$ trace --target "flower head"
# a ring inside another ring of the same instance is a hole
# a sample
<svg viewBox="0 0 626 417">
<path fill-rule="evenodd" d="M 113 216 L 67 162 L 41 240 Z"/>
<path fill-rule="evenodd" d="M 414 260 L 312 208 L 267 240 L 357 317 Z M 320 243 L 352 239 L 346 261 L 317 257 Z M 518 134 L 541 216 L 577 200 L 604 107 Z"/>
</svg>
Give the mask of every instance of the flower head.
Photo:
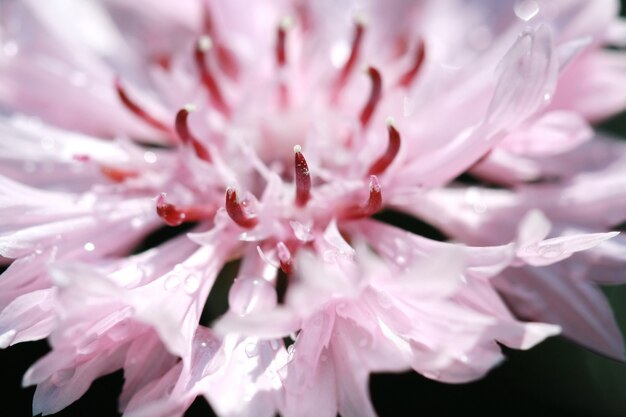
<svg viewBox="0 0 626 417">
<path fill-rule="evenodd" d="M 53 349 L 24 375 L 24 385 L 36 385 L 34 413 L 56 413 L 83 394 L 95 378 L 121 368 L 126 378 L 119 407 L 127 416 L 182 415 L 197 395 L 205 396 L 219 415 L 374 416 L 366 386 L 371 372 L 411 369 L 441 382 L 458 383 L 479 379 L 503 359 L 499 344 L 524 350 L 559 332 L 612 358 L 624 358 L 623 342 L 608 305 L 594 283 L 623 283 L 624 241 L 610 230 L 625 220 L 624 146 L 610 138 L 594 136 L 590 123 L 619 111 L 626 105 L 624 55 L 601 47 L 622 40 L 614 37 L 615 1 L 478 2 L 446 1 L 341 2 L 325 1 L 186 2 L 182 5 L 154 1 L 82 0 L 59 4 L 7 1 L 0 59 L 0 103 L 5 109 L 0 122 L 0 254 L 10 265 L 0 280 L 0 346 L 48 337 Z M 240 265 L 228 293 L 229 310 L 214 322 L 200 324 L 203 308 L 223 267 L 235 258 Z M 385 224 L 376 215 L 386 209 L 400 210 L 439 228 L 451 239 L 443 243 Z M 177 229 L 191 230 L 145 251 L 131 252 L 150 233 L 162 227 Z M 469 174 L 488 187 L 464 184 L 459 175 Z"/>
</svg>

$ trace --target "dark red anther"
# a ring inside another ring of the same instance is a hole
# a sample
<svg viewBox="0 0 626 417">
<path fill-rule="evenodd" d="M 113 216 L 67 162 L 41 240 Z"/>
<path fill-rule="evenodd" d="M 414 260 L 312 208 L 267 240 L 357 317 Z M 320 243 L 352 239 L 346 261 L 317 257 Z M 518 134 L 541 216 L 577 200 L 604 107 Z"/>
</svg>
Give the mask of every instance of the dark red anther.
<svg viewBox="0 0 626 417">
<path fill-rule="evenodd" d="M 291 253 L 285 244 L 281 240 L 276 246 L 277 255 L 280 265 L 281 270 L 286 274 L 290 274 L 293 270 L 293 262 Z"/>
<path fill-rule="evenodd" d="M 206 89 L 213 103 L 217 109 L 223 113 L 226 117 L 230 117 L 230 107 L 227 105 L 220 88 L 213 74 L 210 70 L 206 62 L 206 54 L 213 46 L 211 38 L 207 36 L 203 36 L 199 40 L 196 46 L 194 54 L 195 62 L 199 72 L 202 84 Z"/>
<path fill-rule="evenodd" d="M 196 154 L 199 158 L 208 162 L 211 162 L 210 154 L 206 147 L 189 131 L 188 118 L 190 112 L 195 110 L 191 105 L 186 106 L 177 113 L 175 123 L 175 129 L 180 139 L 183 143 L 192 145 Z"/>
<path fill-rule="evenodd" d="M 293 23 L 289 17 L 283 18 L 278 27 L 275 51 L 276 62 L 279 67 L 284 67 L 287 61 L 286 52 L 286 38 L 287 32 L 291 27 Z"/>
<path fill-rule="evenodd" d="M 399 78 L 398 85 L 406 88 L 410 87 L 410 86 L 416 77 L 424 61 L 425 55 L 425 44 L 424 40 L 420 37 L 415 53 L 415 57 L 412 66 Z"/>
<path fill-rule="evenodd" d="M 225 207 L 228 214 L 235 223 L 244 228 L 251 228 L 255 227 L 258 223 L 258 219 L 254 216 L 250 216 L 245 210 L 244 205 L 238 199 L 237 192 L 232 188 L 228 188 L 226 191 Z"/>
<path fill-rule="evenodd" d="M 343 212 L 342 219 L 357 219 L 371 216 L 382 209 L 382 197 L 381 186 L 376 175 L 370 176 L 369 189 L 369 197 L 365 205 L 349 207 Z"/>
<path fill-rule="evenodd" d="M 360 123 L 363 128 L 367 127 L 376 108 L 380 100 L 382 93 L 382 79 L 380 74 L 378 70 L 371 66 L 367 68 L 366 72 L 370 79 L 372 84 L 369 98 L 361 112 L 359 119 Z"/>
<path fill-rule="evenodd" d="M 157 198 L 156 210 L 158 215 L 164 220 L 164 222 L 170 226 L 177 226 L 181 224 L 185 221 L 185 214 L 174 205 L 169 203 L 165 203 L 165 194 L 161 193 Z"/>
<path fill-rule="evenodd" d="M 156 207 L 157 213 L 164 221 L 168 226 L 177 226 L 185 222 L 190 222 L 203 220 L 211 218 L 215 213 L 215 208 L 210 206 L 193 206 L 181 208 L 178 207 L 165 201 L 166 193 L 161 193 L 157 198 L 157 203 Z"/>
<path fill-rule="evenodd" d="M 167 124 L 162 122 L 150 114 L 129 97 L 121 83 L 120 77 L 116 77 L 114 81 L 116 90 L 119 98 L 124 105 L 135 115 L 146 123 L 155 128 L 169 134 L 171 133 L 171 129 Z"/>
<path fill-rule="evenodd" d="M 296 194 L 296 200 L 295 198 L 296 205 L 301 207 L 307 204 L 310 198 L 311 180 L 310 172 L 305 158 L 301 151 L 300 145 L 294 146 L 295 162 L 295 172 Z"/>
<path fill-rule="evenodd" d="M 112 167 L 104 165 L 100 167 L 101 172 L 107 177 L 114 182 L 118 183 L 122 183 L 128 179 L 138 177 L 139 173 L 135 171 Z"/>
<path fill-rule="evenodd" d="M 399 152 L 400 146 L 400 135 L 394 125 L 393 119 L 389 118 L 387 122 L 388 132 L 388 145 L 385 153 L 378 158 L 372 165 L 369 170 L 368 175 L 379 175 L 384 172 L 393 161 Z"/>
<path fill-rule="evenodd" d="M 350 54 L 341 71 L 335 83 L 331 100 L 332 102 L 336 102 L 342 89 L 343 89 L 346 84 L 349 77 L 353 71 L 358 59 L 360 52 L 365 30 L 365 24 L 362 19 L 358 19 L 355 23 L 355 29 L 352 42 Z"/>
</svg>

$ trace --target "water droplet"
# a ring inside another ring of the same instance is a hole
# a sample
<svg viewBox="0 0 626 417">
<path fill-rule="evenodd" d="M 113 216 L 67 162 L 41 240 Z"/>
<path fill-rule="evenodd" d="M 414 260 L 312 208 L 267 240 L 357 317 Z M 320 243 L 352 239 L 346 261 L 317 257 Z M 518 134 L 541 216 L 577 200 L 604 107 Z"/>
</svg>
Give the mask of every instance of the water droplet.
<svg viewBox="0 0 626 417">
<path fill-rule="evenodd" d="M 91 242 L 86 242 L 84 246 L 85 251 L 89 252 L 93 252 L 95 249 L 95 245 Z"/>
<path fill-rule="evenodd" d="M 463 355 L 460 357 L 460 361 L 464 363 L 468 363 L 469 361 L 469 359 L 467 355 Z"/>
<path fill-rule="evenodd" d="M 71 381 L 75 374 L 75 368 L 66 368 L 68 369 L 63 369 L 55 372 L 51 377 L 51 382 L 57 386 L 61 386 L 65 385 Z"/>
<path fill-rule="evenodd" d="M 258 356 L 259 352 L 258 351 L 258 347 L 256 343 L 250 343 L 245 346 L 245 352 L 248 357 L 251 358 Z"/>
<path fill-rule="evenodd" d="M 288 357 L 288 361 L 290 361 L 293 359 L 295 352 L 295 345 L 291 344 L 287 349 Z"/>
<path fill-rule="evenodd" d="M 145 162 L 146 162 L 150 164 L 157 162 L 157 156 L 154 152 L 150 151 L 146 151 L 143 156 Z"/>
<path fill-rule="evenodd" d="M 558 257 L 563 254 L 563 248 L 562 244 L 557 243 L 551 244 L 540 245 L 538 249 L 538 253 L 543 257 L 549 259 L 553 259 Z"/>
<path fill-rule="evenodd" d="M 184 281 L 184 286 L 183 284 L 184 289 L 188 294 L 192 294 L 196 292 L 198 289 L 200 284 L 200 280 L 197 276 L 192 274 L 187 277 Z"/>
<path fill-rule="evenodd" d="M 405 265 L 407 261 L 405 257 L 401 255 L 398 255 L 395 259 L 396 263 L 401 266 L 403 266 Z"/>
<path fill-rule="evenodd" d="M 534 0 L 518 0 L 514 6 L 514 11 L 517 17 L 524 21 L 528 21 L 538 14 L 539 10 L 539 4 Z"/>
<path fill-rule="evenodd" d="M 7 331 L 0 335 L 0 349 L 4 349 L 8 347 L 13 341 L 17 333 L 15 329 L 11 329 Z"/>
<path fill-rule="evenodd" d="M 302 240 L 300 241 L 307 242 L 313 240 L 314 236 L 311 232 L 311 228 L 299 222 L 295 221 L 290 221 L 290 225 L 297 239 Z"/>
<path fill-rule="evenodd" d="M 180 278 L 176 275 L 169 275 L 165 280 L 164 286 L 167 291 L 172 291 L 176 289 L 180 284 Z"/>
<path fill-rule="evenodd" d="M 261 278 L 243 277 L 239 277 L 234 282 L 229 292 L 229 305 L 231 310 L 237 314 L 242 315 L 246 315 L 255 312 L 263 312 L 268 311 L 275 307 L 277 302 L 277 296 L 274 287 L 266 280 Z"/>
</svg>

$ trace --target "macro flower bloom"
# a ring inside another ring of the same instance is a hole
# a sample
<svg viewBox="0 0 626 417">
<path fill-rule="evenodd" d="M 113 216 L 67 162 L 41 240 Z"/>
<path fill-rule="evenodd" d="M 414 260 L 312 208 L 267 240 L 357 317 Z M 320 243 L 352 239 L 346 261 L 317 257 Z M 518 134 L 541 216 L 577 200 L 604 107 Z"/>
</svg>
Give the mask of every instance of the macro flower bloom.
<svg viewBox="0 0 626 417">
<path fill-rule="evenodd" d="M 8 0 L 0 3 L 0 259 L 9 266 L 0 278 L 0 347 L 48 337 L 52 350 L 24 374 L 23 385 L 36 385 L 32 414 L 57 412 L 82 396 L 97 377 L 122 369 L 125 381 L 118 405 L 126 417 L 181 416 L 198 395 L 204 396 L 219 416 L 375 416 L 367 391 L 370 373 L 412 369 L 431 379 L 455 384 L 479 379 L 504 359 L 499 345 L 525 350 L 558 333 L 605 355 L 625 360 L 623 340 L 609 306 L 596 285 L 625 283 L 626 240 L 611 231 L 626 220 L 626 144 L 595 132 L 590 125 L 626 108 L 626 55 L 615 47 L 626 45 L 625 23 L 617 18 L 617 2 L 609 0 L 454 0 L 334 1 L 276 0 L 238 1 Z M 228 292 L 228 311 L 209 324 L 200 317 L 219 275 L 235 259 L 239 268 Z M 375 215 L 384 210 L 400 211 L 437 227 L 450 239 L 440 242 L 385 223 Z M 135 250 L 150 234 L 165 227 L 178 234 L 146 250 Z"/>
</svg>

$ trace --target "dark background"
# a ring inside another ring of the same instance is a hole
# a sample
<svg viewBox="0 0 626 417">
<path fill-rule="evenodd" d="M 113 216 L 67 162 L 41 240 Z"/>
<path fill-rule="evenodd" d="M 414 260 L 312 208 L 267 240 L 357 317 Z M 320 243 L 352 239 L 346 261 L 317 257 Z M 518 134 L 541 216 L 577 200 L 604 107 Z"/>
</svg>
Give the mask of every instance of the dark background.
<svg viewBox="0 0 626 417">
<path fill-rule="evenodd" d="M 556 417 L 563 416 L 626 417 L 626 364 L 607 359 L 567 341 L 560 337 L 550 339 L 529 351 L 521 352 L 506 349 L 507 360 L 482 380 L 466 385 L 448 385 L 429 380 L 413 372 L 398 374 L 372 375 L 370 386 L 374 405 L 380 416 L 425 416 L 454 417 L 463 415 Z M 30 416 L 31 404 L 34 388 L 21 389 L 21 378 L 28 367 L 49 350 L 45 341 L 15 345 L 0 352 L 2 386 L 0 408 L 0 417 L 15 417 Z M 62 417 L 117 417 L 117 399 L 124 378 L 120 371 L 97 380 L 82 398 L 55 416 Z M 610 300 L 621 328 L 626 334 L 626 286 L 604 288 Z M 626 138 L 626 112 L 598 127 L 603 130 L 615 133 Z M 187 417 L 214 415 L 204 399 L 198 399 L 186 413 Z M 424 234 L 429 231 L 417 227 L 416 232 Z M 626 0 L 622 0 L 622 9 L 626 4 Z"/>
</svg>

